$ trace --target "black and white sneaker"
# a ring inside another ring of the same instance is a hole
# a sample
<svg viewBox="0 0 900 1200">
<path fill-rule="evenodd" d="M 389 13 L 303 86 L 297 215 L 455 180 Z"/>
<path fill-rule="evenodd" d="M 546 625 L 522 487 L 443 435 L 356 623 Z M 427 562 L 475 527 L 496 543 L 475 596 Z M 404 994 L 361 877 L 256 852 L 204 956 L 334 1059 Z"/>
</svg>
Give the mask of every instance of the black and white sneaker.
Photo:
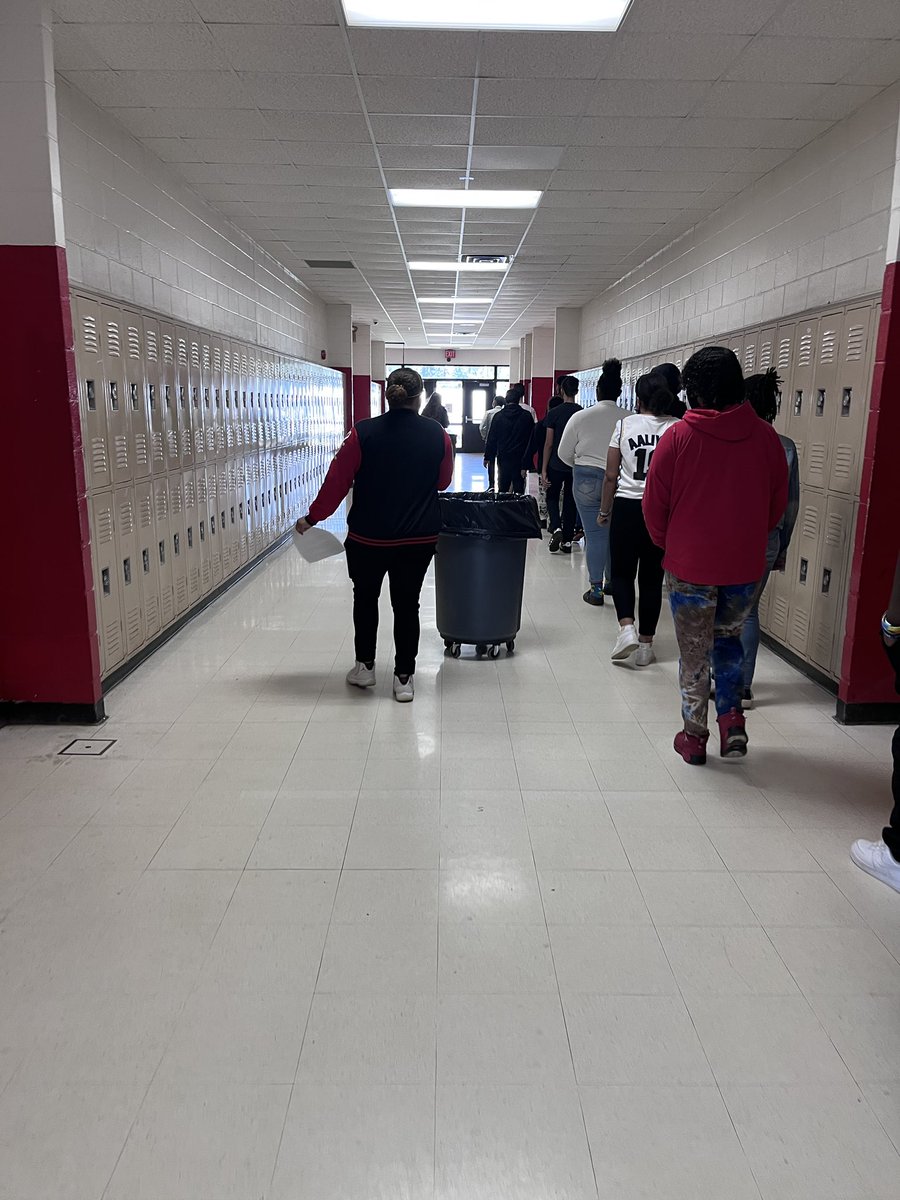
<svg viewBox="0 0 900 1200">
<path fill-rule="evenodd" d="M 571 541 L 565 541 L 560 544 L 560 549 L 563 553 L 568 554 L 572 554 L 573 544 Z"/>
<path fill-rule="evenodd" d="M 552 533 L 548 548 L 551 553 L 555 553 L 559 550 L 562 543 L 562 531 L 558 529 Z"/>
</svg>

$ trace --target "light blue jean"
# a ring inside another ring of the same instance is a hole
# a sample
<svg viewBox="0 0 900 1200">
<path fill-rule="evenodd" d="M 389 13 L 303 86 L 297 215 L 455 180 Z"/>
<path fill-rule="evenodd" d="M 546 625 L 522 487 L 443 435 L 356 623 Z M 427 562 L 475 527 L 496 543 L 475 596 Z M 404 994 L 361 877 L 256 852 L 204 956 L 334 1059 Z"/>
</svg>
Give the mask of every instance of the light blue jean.
<svg viewBox="0 0 900 1200">
<path fill-rule="evenodd" d="M 599 585 L 611 578 L 609 555 L 609 525 L 597 526 L 597 519 L 600 509 L 605 472 L 602 468 L 576 465 L 574 469 L 574 497 L 584 535 L 586 559 L 590 582 Z"/>
</svg>

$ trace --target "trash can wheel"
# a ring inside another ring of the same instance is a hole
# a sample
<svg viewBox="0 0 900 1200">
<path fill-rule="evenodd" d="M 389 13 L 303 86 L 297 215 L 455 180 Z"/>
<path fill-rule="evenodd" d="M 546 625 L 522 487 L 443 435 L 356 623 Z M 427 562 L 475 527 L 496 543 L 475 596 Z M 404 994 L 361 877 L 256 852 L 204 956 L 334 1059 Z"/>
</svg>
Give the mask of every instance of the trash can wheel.
<svg viewBox="0 0 900 1200">
<path fill-rule="evenodd" d="M 448 647 L 449 656 L 455 659 L 459 658 L 461 654 L 461 643 L 457 642 L 451 642 Z"/>
<path fill-rule="evenodd" d="M 500 648 L 499 644 L 492 644 L 488 652 L 491 659 L 495 659 L 499 656 L 500 652 Z"/>
<path fill-rule="evenodd" d="M 514 653 L 515 649 L 515 641 L 516 640 L 512 639 L 506 642 L 506 649 L 509 654 Z"/>
<path fill-rule="evenodd" d="M 478 643 L 476 646 L 476 655 L 480 657 L 485 655 L 488 651 L 487 644 L 483 643 Z"/>
</svg>

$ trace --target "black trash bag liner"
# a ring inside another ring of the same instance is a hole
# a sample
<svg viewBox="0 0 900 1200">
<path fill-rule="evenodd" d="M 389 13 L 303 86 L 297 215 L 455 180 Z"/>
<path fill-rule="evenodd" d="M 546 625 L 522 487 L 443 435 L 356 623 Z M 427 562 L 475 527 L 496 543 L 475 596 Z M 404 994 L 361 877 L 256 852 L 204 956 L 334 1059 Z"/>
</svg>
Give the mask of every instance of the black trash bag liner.
<svg viewBox="0 0 900 1200">
<path fill-rule="evenodd" d="M 516 539 L 541 538 L 537 501 L 532 496 L 507 493 L 481 492 L 460 493 L 441 493 L 440 500 L 443 534 L 504 539 Z"/>
</svg>

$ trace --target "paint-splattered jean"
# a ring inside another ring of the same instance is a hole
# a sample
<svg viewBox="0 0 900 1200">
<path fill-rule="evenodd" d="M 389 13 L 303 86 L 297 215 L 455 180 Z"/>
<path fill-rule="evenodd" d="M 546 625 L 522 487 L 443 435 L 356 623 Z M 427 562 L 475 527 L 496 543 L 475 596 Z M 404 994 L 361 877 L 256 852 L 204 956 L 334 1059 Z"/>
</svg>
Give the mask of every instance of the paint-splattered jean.
<svg viewBox="0 0 900 1200">
<path fill-rule="evenodd" d="M 680 653 L 679 678 L 685 728 L 691 732 L 704 733 L 708 730 L 708 710 L 710 691 L 710 658 L 716 675 L 716 708 L 719 715 L 740 707 L 743 694 L 743 656 L 741 632 L 756 592 L 756 583 L 722 586 L 694 584 L 679 579 L 670 574 L 667 578 L 670 601 Z"/>
</svg>

